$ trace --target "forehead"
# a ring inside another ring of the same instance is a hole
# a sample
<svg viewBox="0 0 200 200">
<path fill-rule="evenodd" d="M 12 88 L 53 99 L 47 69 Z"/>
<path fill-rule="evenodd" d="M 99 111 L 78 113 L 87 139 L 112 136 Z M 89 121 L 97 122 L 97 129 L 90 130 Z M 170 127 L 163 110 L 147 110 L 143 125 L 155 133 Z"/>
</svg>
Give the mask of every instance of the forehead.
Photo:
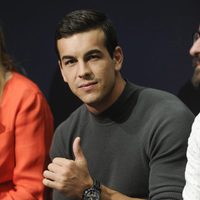
<svg viewBox="0 0 200 200">
<path fill-rule="evenodd" d="M 87 51 L 95 48 L 96 49 L 105 49 L 105 39 L 104 32 L 100 29 L 93 29 L 95 30 L 90 30 L 85 32 L 73 34 L 73 35 L 68 37 L 57 40 L 57 47 L 60 54 L 71 54 L 79 52 Z"/>
</svg>

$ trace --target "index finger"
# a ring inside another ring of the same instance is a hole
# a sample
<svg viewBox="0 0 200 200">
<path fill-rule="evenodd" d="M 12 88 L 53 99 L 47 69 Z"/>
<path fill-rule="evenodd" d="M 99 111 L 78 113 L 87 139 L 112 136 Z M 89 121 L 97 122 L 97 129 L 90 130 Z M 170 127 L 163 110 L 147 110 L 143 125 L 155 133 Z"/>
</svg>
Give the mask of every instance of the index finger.
<svg viewBox="0 0 200 200">
<path fill-rule="evenodd" d="M 55 157 L 52 161 L 52 163 L 54 163 L 61 166 L 67 165 L 70 161 L 71 163 L 71 160 L 65 158 L 59 157 Z"/>
</svg>

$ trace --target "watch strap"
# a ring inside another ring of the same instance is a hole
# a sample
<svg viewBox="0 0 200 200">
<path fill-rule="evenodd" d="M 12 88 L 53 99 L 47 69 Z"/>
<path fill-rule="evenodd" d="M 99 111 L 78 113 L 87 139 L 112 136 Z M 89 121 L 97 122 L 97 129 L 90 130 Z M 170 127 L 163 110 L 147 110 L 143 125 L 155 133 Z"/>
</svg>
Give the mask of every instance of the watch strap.
<svg viewBox="0 0 200 200">
<path fill-rule="evenodd" d="M 101 185 L 99 181 L 94 178 L 93 179 L 92 177 L 93 183 L 92 187 L 88 188 L 84 190 L 82 199 L 85 200 L 91 199 L 91 195 L 90 197 L 91 193 L 93 197 L 92 198 L 92 199 L 99 200 L 100 200 L 101 189 Z M 92 193 L 96 193 L 96 197 L 94 197 Z"/>
<path fill-rule="evenodd" d="M 93 187 L 100 191 L 101 191 L 100 184 L 100 182 L 94 178 L 92 178 L 93 180 Z"/>
</svg>

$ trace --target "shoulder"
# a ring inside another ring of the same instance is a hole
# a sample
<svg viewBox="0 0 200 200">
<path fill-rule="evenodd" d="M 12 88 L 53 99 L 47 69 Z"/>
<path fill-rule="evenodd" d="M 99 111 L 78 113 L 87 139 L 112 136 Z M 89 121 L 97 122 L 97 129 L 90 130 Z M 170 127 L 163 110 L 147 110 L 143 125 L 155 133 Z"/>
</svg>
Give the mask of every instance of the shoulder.
<svg viewBox="0 0 200 200">
<path fill-rule="evenodd" d="M 141 93 L 141 95 L 148 96 L 150 99 L 159 101 L 162 100 L 170 100 L 177 101 L 177 100 L 179 101 L 177 97 L 171 93 L 170 93 L 166 91 L 161 90 L 152 88 L 144 88 Z"/>
<path fill-rule="evenodd" d="M 13 88 L 18 88 L 17 92 L 18 91 L 27 91 L 34 93 L 41 93 L 41 92 L 39 88 L 36 83 L 35 83 L 31 80 L 23 75 L 20 74 L 16 72 L 13 72 L 13 75 L 10 81 L 9 82 L 10 86 L 11 84 Z M 19 89 L 20 87 L 20 90 Z"/>
<path fill-rule="evenodd" d="M 88 116 L 88 111 L 85 105 L 84 104 L 80 106 L 76 109 L 76 110 L 72 112 L 70 116 L 59 125 L 56 129 L 55 134 L 62 134 L 60 135 L 64 134 L 65 136 L 65 130 L 70 130 L 67 132 L 69 132 L 73 129 L 81 128 L 84 124 L 85 121 Z"/>
<path fill-rule="evenodd" d="M 31 80 L 23 75 L 20 74 L 16 72 L 13 72 L 11 79 L 6 83 L 4 90 L 4 99 L 10 102 L 15 101 L 15 104 L 17 104 L 23 101 L 23 102 L 27 102 L 32 101 L 30 102 L 39 101 L 44 101 L 46 104 L 46 99 L 43 94 L 39 88 L 36 83 L 35 83 Z M 13 98 L 14 97 L 16 98 Z"/>
<path fill-rule="evenodd" d="M 35 110 L 40 109 L 44 110 L 47 106 L 48 108 L 48 104 L 45 97 L 40 90 L 36 84 L 32 81 L 19 73 L 13 72 L 11 79 L 6 83 L 5 87 L 3 92 L 2 105 L 5 109 L 11 107 L 17 111 L 18 110 L 22 110 L 20 111 L 27 110 L 25 111 L 31 110 Z"/>
<path fill-rule="evenodd" d="M 71 143 L 76 136 L 77 134 L 82 128 L 86 119 L 84 116 L 88 112 L 84 105 L 83 105 L 78 108 L 64 121 L 57 127 L 54 134 L 52 143 L 50 153 L 51 158 L 58 157 L 66 157 L 67 154 L 69 157 L 69 153 L 71 150 Z"/>
<path fill-rule="evenodd" d="M 136 110 L 139 116 L 143 116 L 141 117 L 146 120 L 146 123 L 153 127 L 159 128 L 161 130 L 165 130 L 166 134 L 171 134 L 172 132 L 176 132 L 176 136 L 180 137 L 181 134 L 186 136 L 187 137 L 188 137 L 191 129 L 191 126 L 194 120 L 194 116 L 193 114 L 178 97 L 168 92 L 156 89 L 148 88 L 144 88 L 144 89 L 140 91 L 137 102 L 135 110 Z M 162 133 L 162 131 L 161 131 L 157 133 Z"/>
<path fill-rule="evenodd" d="M 72 112 L 70 116 L 59 125 L 58 126 L 55 131 L 55 137 L 60 137 L 64 138 L 68 137 L 72 135 L 71 133 L 77 134 L 75 133 L 73 133 L 77 130 L 82 128 L 83 125 L 84 127 L 84 122 L 87 121 L 88 113 L 88 111 L 85 105 L 84 104 L 80 106 L 73 112 Z M 66 131 L 67 129 L 67 133 L 66 135 Z"/>
<path fill-rule="evenodd" d="M 143 103 L 143 101 L 148 104 L 149 101 L 149 104 L 156 103 L 161 102 L 159 103 L 175 102 L 180 103 L 182 104 L 178 97 L 171 93 L 166 91 L 153 88 L 145 87 L 140 86 L 132 83 L 129 83 L 129 88 L 132 88 L 132 91 L 137 91 L 138 95 L 138 97 Z"/>
<path fill-rule="evenodd" d="M 193 125 L 194 128 L 200 130 L 200 112 L 195 118 Z M 200 135 L 200 132 L 199 133 Z"/>
<path fill-rule="evenodd" d="M 191 133 L 189 139 L 189 143 L 195 143 L 199 144 L 197 145 L 200 150 L 200 112 L 195 118 L 193 124 L 192 123 L 192 128 Z"/>
<path fill-rule="evenodd" d="M 175 113 L 178 112 L 184 112 L 192 114 L 191 112 L 179 98 L 173 94 L 166 91 L 150 88 L 146 88 L 142 90 L 140 94 L 140 100 L 144 103 L 151 108 L 152 108 L 159 112 L 160 111 L 162 112 L 163 110 L 168 113 L 169 112 Z"/>
</svg>

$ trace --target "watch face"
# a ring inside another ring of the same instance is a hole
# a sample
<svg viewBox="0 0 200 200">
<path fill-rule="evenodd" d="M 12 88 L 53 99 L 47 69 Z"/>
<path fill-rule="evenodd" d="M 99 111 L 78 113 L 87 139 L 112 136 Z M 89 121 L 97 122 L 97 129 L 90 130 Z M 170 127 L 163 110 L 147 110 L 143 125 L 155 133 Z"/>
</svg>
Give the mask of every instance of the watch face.
<svg viewBox="0 0 200 200">
<path fill-rule="evenodd" d="M 100 200 L 100 191 L 94 188 L 89 188 L 89 189 L 85 191 L 84 196 L 84 200 Z"/>
</svg>

